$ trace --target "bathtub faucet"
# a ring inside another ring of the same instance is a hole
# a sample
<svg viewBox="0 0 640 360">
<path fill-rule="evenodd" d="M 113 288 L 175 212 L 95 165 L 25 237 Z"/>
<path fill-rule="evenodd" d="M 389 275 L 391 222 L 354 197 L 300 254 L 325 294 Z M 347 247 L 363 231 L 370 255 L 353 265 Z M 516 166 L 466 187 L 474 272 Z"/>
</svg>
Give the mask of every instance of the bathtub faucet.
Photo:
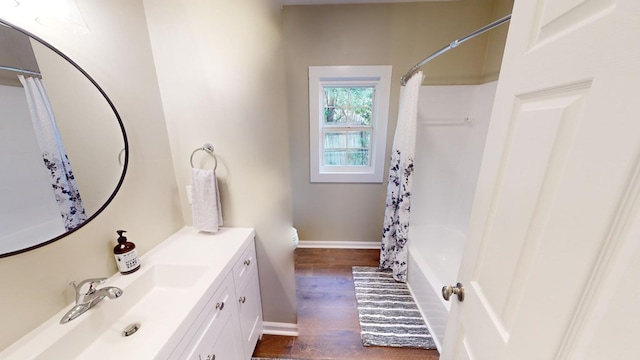
<svg viewBox="0 0 640 360">
<path fill-rule="evenodd" d="M 123 292 L 120 288 L 110 286 L 98 289 L 95 285 L 104 283 L 107 278 L 95 278 L 83 280 L 77 285 L 74 281 L 69 284 L 74 288 L 76 297 L 76 304 L 64 315 L 60 321 L 61 324 L 66 323 L 78 317 L 100 302 L 106 297 L 110 299 L 115 299 L 121 296 Z M 83 290 L 88 284 L 88 288 L 85 293 Z"/>
</svg>

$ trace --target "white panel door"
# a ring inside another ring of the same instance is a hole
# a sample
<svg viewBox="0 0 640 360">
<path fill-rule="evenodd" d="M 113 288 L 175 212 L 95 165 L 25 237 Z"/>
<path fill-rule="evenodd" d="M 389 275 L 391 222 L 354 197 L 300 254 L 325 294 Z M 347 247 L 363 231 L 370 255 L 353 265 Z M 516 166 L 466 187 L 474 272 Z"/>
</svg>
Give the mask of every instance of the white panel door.
<svg viewBox="0 0 640 360">
<path fill-rule="evenodd" d="M 459 279 L 465 288 L 466 298 L 462 303 L 454 297 L 441 359 L 513 360 L 540 359 L 625 359 L 639 356 L 640 322 L 640 271 L 639 230 L 640 178 L 638 168 L 640 147 L 640 0 L 515 0 L 514 8 L 465 249 Z"/>
</svg>

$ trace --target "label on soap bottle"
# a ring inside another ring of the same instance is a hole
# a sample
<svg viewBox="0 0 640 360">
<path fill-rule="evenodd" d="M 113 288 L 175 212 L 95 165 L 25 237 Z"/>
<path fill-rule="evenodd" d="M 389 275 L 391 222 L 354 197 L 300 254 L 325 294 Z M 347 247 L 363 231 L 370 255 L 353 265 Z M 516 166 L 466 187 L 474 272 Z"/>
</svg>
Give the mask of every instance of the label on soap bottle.
<svg viewBox="0 0 640 360">
<path fill-rule="evenodd" d="M 118 269 L 121 273 L 129 272 L 139 266 L 139 262 L 138 255 L 136 249 L 135 249 L 123 254 L 114 254 L 116 261 Z"/>
</svg>

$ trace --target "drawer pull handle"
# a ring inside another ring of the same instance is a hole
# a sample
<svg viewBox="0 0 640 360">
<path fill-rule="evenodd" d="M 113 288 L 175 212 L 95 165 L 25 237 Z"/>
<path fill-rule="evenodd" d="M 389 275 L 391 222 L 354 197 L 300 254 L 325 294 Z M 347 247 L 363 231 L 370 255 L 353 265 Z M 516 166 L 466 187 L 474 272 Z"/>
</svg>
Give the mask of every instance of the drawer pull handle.
<svg viewBox="0 0 640 360">
<path fill-rule="evenodd" d="M 244 260 L 244 265 L 249 266 L 251 263 L 251 259 L 248 259 Z"/>
<path fill-rule="evenodd" d="M 246 302 L 246 297 L 243 296 L 239 298 L 239 302 L 243 304 Z"/>
<path fill-rule="evenodd" d="M 217 303 L 215 307 L 217 308 L 215 309 L 222 310 L 224 307 L 224 302 L 221 302 Z"/>
<path fill-rule="evenodd" d="M 211 354 L 207 356 L 205 360 L 215 360 L 216 357 L 215 354 Z M 202 355 L 199 355 L 199 359 L 202 360 Z"/>
</svg>

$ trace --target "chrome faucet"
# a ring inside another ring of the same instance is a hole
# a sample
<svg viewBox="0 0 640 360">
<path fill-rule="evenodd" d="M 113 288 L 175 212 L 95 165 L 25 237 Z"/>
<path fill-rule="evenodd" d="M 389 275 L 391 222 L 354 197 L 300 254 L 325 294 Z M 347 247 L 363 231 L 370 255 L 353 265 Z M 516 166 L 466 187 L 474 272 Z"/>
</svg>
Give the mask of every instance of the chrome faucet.
<svg viewBox="0 0 640 360">
<path fill-rule="evenodd" d="M 64 324 L 78 317 L 100 302 L 106 297 L 113 299 L 120 297 L 123 292 L 120 288 L 110 286 L 98 289 L 96 286 L 105 282 L 106 278 L 95 278 L 83 280 L 78 285 L 74 282 L 69 283 L 74 289 L 76 293 L 76 303 L 62 318 L 59 323 Z M 85 293 L 83 289 L 88 286 L 88 288 Z"/>
</svg>

